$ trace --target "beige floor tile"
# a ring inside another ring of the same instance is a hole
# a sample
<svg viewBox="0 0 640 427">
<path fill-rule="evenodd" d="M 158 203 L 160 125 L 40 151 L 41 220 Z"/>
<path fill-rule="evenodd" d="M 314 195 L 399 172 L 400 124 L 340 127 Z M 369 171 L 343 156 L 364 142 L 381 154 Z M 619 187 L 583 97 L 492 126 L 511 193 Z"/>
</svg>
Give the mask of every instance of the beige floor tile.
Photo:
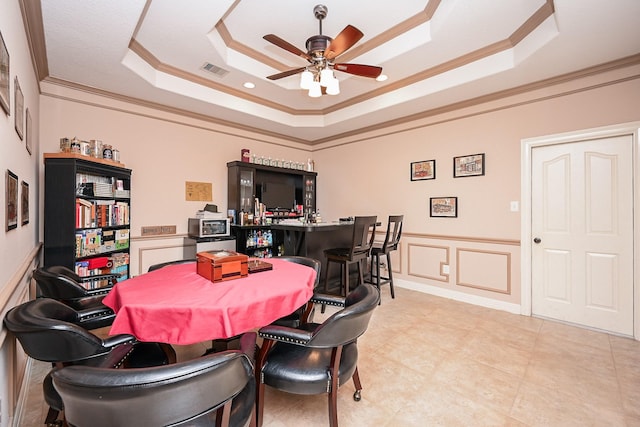
<svg viewBox="0 0 640 427">
<path fill-rule="evenodd" d="M 448 388 L 454 391 L 470 400 L 491 408 L 504 415 L 508 415 L 516 397 L 520 383 L 520 378 L 515 376 L 466 358 L 462 353 L 442 362 L 433 376 L 433 385 L 439 384 L 443 388 Z"/>
<path fill-rule="evenodd" d="M 487 426 L 504 426 L 507 422 L 508 417 L 473 399 L 450 388 L 437 383 L 428 383 L 412 401 L 395 413 L 393 421 L 389 426 L 444 426 L 448 427 Z"/>
<path fill-rule="evenodd" d="M 531 352 L 511 345 L 502 338 L 493 335 L 482 329 L 478 329 L 469 334 L 468 341 L 462 348 L 461 353 L 466 359 L 475 361 L 521 378 L 524 374 L 527 368 L 530 358 Z"/>
<path fill-rule="evenodd" d="M 565 427 L 602 426 L 625 426 L 624 416 L 621 412 L 611 411 L 578 398 L 565 394 L 560 390 L 543 386 L 529 382 L 525 382 L 521 386 L 515 401 L 511 414 L 513 418 L 529 426 L 561 426 Z"/>
<path fill-rule="evenodd" d="M 383 288 L 382 303 L 375 311 L 368 330 L 358 341 L 360 378 L 363 386 L 361 402 L 353 401 L 354 384 L 349 380 L 339 391 L 338 411 L 340 427 L 483 426 L 640 426 L 640 342 L 555 322 L 488 309 L 401 288 L 396 288 L 396 299 L 390 299 L 388 288 Z M 291 395 L 266 388 L 264 427 L 328 426 L 327 395 L 303 396 Z M 41 380 L 48 371 L 48 364 L 34 361 L 27 404 L 19 427 L 41 426 L 48 409 L 42 400 Z M 211 344 L 207 342 L 188 346 L 175 346 L 179 361 L 199 357 Z M 329 307 L 324 315 L 317 309 L 314 321 L 320 322 L 337 311 Z"/>
</svg>

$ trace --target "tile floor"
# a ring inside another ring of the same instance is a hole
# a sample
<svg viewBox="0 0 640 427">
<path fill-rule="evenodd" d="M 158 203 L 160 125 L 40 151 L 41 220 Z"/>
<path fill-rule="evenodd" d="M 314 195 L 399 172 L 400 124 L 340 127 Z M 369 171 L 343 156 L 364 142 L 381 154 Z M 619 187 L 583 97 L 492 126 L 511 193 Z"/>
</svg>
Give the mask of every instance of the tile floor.
<svg viewBox="0 0 640 427">
<path fill-rule="evenodd" d="M 341 388 L 338 401 L 339 422 L 342 427 L 383 426 L 640 426 L 640 342 L 545 320 L 520 316 L 398 288 L 395 301 L 390 298 L 388 287 L 383 287 L 382 305 L 377 308 L 369 328 L 359 341 L 359 368 L 363 389 L 361 402 L 352 401 L 353 383 L 349 382 Z M 264 427 L 328 426 L 326 396 L 298 396 L 267 389 Z M 47 409 L 42 400 L 40 382 L 47 369 L 47 364 L 35 362 L 27 405 L 21 426 L 41 426 Z M 176 347 L 179 360 L 198 356 L 205 348 L 204 344 Z"/>
</svg>

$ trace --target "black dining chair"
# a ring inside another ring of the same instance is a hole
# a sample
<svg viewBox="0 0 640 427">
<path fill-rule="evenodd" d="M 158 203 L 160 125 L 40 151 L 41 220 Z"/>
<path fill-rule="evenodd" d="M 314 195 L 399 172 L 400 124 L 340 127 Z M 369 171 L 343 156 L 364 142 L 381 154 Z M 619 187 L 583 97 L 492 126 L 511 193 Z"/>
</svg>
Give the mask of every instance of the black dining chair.
<svg viewBox="0 0 640 427">
<path fill-rule="evenodd" d="M 272 325 L 261 328 L 258 333 L 264 341 L 256 363 L 256 378 L 258 382 L 257 404 L 257 425 L 261 427 L 263 420 L 265 385 L 288 393 L 309 395 L 327 393 L 328 400 L 330 427 L 338 427 L 337 398 L 338 388 L 352 378 L 355 386 L 354 400 L 360 401 L 362 388 L 357 367 L 358 355 L 357 340 L 367 329 L 373 310 L 378 304 L 380 296 L 378 289 L 370 284 L 361 284 L 345 298 L 333 295 L 317 294 L 310 300 L 314 303 L 343 307 L 321 324 L 307 323 L 298 328 L 290 328 Z"/>
<path fill-rule="evenodd" d="M 387 231 L 386 229 L 385 239 L 381 244 L 374 242 L 371 251 L 370 277 L 371 283 L 375 284 L 380 291 L 380 286 L 389 282 L 391 297 L 395 299 L 391 258 L 391 252 L 397 250 L 401 239 L 403 219 L 403 215 L 392 215 L 388 217 Z M 386 256 L 386 265 L 388 273 L 388 277 L 382 277 L 380 270 L 380 256 Z"/>
<path fill-rule="evenodd" d="M 83 313 L 82 326 L 88 329 L 95 329 L 111 325 L 115 317 L 115 313 L 108 307 L 102 304 L 102 300 L 116 282 L 120 274 L 109 274 L 87 277 L 82 277 L 66 267 L 62 266 L 39 267 L 33 271 L 33 277 L 36 282 L 37 297 L 55 299 Z M 94 289 L 88 289 L 86 284 L 96 280 L 104 282 L 105 287 Z"/>
<path fill-rule="evenodd" d="M 198 358 L 166 366 L 121 370 L 81 366 L 71 366 L 55 370 L 52 374 L 54 386 L 61 396 L 65 409 L 65 417 L 68 424 L 74 427 L 202 426 L 241 427 L 254 423 L 255 393 L 256 386 L 253 365 L 256 333 L 247 333 L 240 338 L 240 349 L 208 354 Z"/>
<path fill-rule="evenodd" d="M 312 318 L 314 305 L 315 304 L 307 303 L 297 309 L 293 313 L 278 319 L 271 324 L 275 325 L 286 326 L 295 328 L 300 326 L 300 324 Z M 312 268 L 316 271 L 316 278 L 314 284 L 314 289 L 318 288 L 321 269 L 321 262 L 312 258 L 300 256 L 280 256 L 275 258 L 302 265 Z"/>
<path fill-rule="evenodd" d="M 138 342 L 132 335 L 117 335 L 102 339 L 83 327 L 78 325 L 80 314 L 64 303 L 48 298 L 39 298 L 11 308 L 4 317 L 4 324 L 20 343 L 26 354 L 34 359 L 51 363 L 58 367 L 76 364 L 113 368 L 128 367 L 156 366 L 175 362 L 175 353 L 170 346 L 153 343 Z M 50 409 L 47 415 L 45 423 L 53 423 L 63 409 L 62 400 L 53 387 L 50 372 L 43 381 L 44 398 Z"/>
<path fill-rule="evenodd" d="M 324 250 L 324 254 L 327 262 L 327 267 L 325 271 L 324 292 L 328 292 L 329 268 L 332 262 L 341 265 L 342 289 L 342 296 L 348 295 L 350 291 L 349 282 L 349 272 L 351 264 L 357 264 L 359 279 L 358 285 L 364 283 L 363 268 L 362 263 L 366 261 L 369 257 L 375 236 L 377 216 L 358 216 L 354 219 L 352 239 L 349 247 L 333 248 Z"/>
</svg>

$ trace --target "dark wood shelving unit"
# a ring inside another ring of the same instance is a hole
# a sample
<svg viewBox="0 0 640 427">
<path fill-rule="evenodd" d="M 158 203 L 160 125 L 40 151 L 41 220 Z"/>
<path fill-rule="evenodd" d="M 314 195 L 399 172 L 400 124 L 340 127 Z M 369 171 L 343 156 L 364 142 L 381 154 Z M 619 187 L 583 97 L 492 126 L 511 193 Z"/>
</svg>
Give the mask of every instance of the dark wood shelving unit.
<svg viewBox="0 0 640 427">
<path fill-rule="evenodd" d="M 121 264 L 102 268 L 101 273 L 118 272 L 122 274 L 120 281 L 129 277 L 130 225 L 130 195 L 96 196 L 78 190 L 79 177 L 94 177 L 113 183 L 122 181 L 122 189 L 130 191 L 132 171 L 117 163 L 101 159 L 96 159 L 71 153 L 52 153 L 44 155 L 45 170 L 44 187 L 44 266 L 60 265 L 75 271 L 77 262 L 108 258 L 112 262 Z M 119 202 L 123 213 L 121 218 L 109 220 L 111 224 L 107 225 L 91 224 L 77 224 L 77 200 L 82 200 L 90 204 L 113 200 L 114 204 Z M 77 235 L 91 230 L 100 230 L 100 234 L 114 234 L 114 238 L 120 236 L 118 248 L 114 245 L 101 246 L 91 253 L 80 253 L 77 244 Z M 122 264 L 126 259 L 126 265 Z"/>
</svg>

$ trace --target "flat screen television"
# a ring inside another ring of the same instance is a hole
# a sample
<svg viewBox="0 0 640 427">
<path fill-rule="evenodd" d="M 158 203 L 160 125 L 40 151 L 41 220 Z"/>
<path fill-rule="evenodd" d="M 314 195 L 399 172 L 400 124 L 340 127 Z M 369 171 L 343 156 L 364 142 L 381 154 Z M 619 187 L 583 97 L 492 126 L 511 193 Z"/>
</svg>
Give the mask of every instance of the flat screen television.
<svg viewBox="0 0 640 427">
<path fill-rule="evenodd" d="M 267 210 L 287 209 L 290 210 L 293 208 L 295 200 L 295 186 L 291 184 L 271 182 L 265 182 L 262 184 L 261 201 L 265 206 Z"/>
</svg>

